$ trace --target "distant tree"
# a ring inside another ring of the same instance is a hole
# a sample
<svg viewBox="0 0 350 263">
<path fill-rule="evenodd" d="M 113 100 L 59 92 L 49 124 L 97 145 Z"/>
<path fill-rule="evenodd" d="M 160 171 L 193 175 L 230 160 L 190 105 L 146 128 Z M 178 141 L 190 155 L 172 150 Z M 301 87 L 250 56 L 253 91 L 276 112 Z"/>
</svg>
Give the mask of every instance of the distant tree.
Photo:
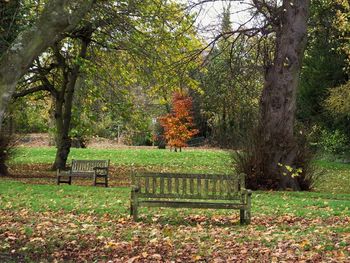
<svg viewBox="0 0 350 263">
<path fill-rule="evenodd" d="M 34 24 L 21 31 L 8 47 L 4 53 L 0 56 L 0 128 L 10 99 L 14 93 L 16 85 L 23 75 L 26 74 L 33 61 L 51 45 L 63 37 L 63 33 L 72 32 L 86 14 L 92 7 L 96 0 L 82 1 L 71 1 L 51 0 L 46 3 L 40 16 L 36 19 Z"/>
<path fill-rule="evenodd" d="M 342 32 L 341 27 L 338 23 L 339 4 L 335 1 L 325 0 L 316 0 L 311 2 L 310 11 L 310 18 L 308 22 L 308 42 L 305 51 L 301 73 L 300 86 L 298 90 L 297 103 L 297 117 L 304 125 L 309 126 L 317 124 L 323 127 L 332 125 L 329 115 L 324 108 L 323 102 L 328 94 L 328 89 L 343 84 L 346 80 L 346 75 L 344 69 L 346 66 L 346 54 L 342 48 L 344 42 L 341 38 Z"/>
<path fill-rule="evenodd" d="M 206 71 L 201 77 L 201 88 L 203 92 L 200 98 L 202 107 L 201 114 L 207 121 L 210 131 L 209 135 L 213 144 L 225 147 L 241 147 L 247 133 L 255 124 L 258 117 L 259 99 L 263 85 L 263 69 L 261 61 L 261 52 L 257 47 L 260 40 L 256 37 L 230 35 L 219 39 L 211 53 L 207 56 Z M 230 6 L 223 10 L 221 26 L 221 34 L 225 35 L 233 30 L 230 20 Z M 197 103 L 197 97 L 194 97 L 194 102 Z"/>
<path fill-rule="evenodd" d="M 349 75 L 350 71 L 350 40 L 349 42 L 350 34 L 350 5 L 349 1 L 345 0 L 336 0 L 334 1 L 337 5 L 336 16 L 335 15 L 334 27 L 340 32 L 339 37 L 339 41 L 340 39 L 342 43 L 341 46 L 341 50 L 346 53 L 348 62 L 347 72 Z"/>
<path fill-rule="evenodd" d="M 192 113 L 192 99 L 180 92 L 175 92 L 173 96 L 172 107 L 172 112 L 160 118 L 160 122 L 164 129 L 164 134 L 166 141 L 169 146 L 174 148 L 176 152 L 178 148 L 181 152 L 181 148 L 187 146 L 187 141 L 199 132 L 194 127 Z"/>
<path fill-rule="evenodd" d="M 18 33 L 18 24 L 20 9 L 20 1 L 18 0 L 14 0 L 10 1 L 0 1 L 0 58 L 2 54 L 2 53 L 6 51 L 6 50 L 10 45 L 16 37 Z"/>
</svg>

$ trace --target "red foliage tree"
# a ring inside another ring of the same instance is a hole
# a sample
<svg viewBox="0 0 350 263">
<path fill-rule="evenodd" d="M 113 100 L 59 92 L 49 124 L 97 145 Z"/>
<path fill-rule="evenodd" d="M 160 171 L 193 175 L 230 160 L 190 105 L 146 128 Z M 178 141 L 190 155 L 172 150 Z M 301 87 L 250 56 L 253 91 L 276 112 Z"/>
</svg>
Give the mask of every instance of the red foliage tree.
<svg viewBox="0 0 350 263">
<path fill-rule="evenodd" d="M 187 141 L 199 132 L 194 127 L 192 113 L 192 99 L 180 92 L 176 92 L 173 96 L 172 103 L 172 112 L 160 118 L 160 123 L 164 129 L 164 136 L 167 143 L 170 147 L 174 147 L 176 152 L 178 147 L 181 152 L 181 148 L 187 146 Z"/>
</svg>

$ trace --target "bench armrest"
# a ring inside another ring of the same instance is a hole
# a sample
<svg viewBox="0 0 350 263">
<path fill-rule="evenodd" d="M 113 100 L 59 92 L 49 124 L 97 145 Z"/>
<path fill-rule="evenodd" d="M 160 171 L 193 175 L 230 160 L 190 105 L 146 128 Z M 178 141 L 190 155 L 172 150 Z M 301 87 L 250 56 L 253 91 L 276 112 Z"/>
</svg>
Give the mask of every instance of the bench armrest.
<svg viewBox="0 0 350 263">
<path fill-rule="evenodd" d="M 65 170 L 57 169 L 56 172 L 57 176 L 62 175 L 70 175 L 71 174 L 71 170 Z"/>
<path fill-rule="evenodd" d="M 131 191 L 134 192 L 139 192 L 140 191 L 140 187 L 136 185 L 131 185 Z"/>
<path fill-rule="evenodd" d="M 96 176 L 99 175 L 108 176 L 108 167 L 94 167 L 93 169 Z"/>
<path fill-rule="evenodd" d="M 241 192 L 242 194 L 247 195 L 252 195 L 252 190 L 243 188 L 242 187 Z"/>
<path fill-rule="evenodd" d="M 241 194 L 242 202 L 243 200 L 245 204 L 250 204 L 251 200 L 252 190 L 243 188 L 241 190 Z"/>
<path fill-rule="evenodd" d="M 108 167 L 94 167 L 93 169 L 94 171 L 99 170 L 103 170 L 108 171 Z"/>
</svg>

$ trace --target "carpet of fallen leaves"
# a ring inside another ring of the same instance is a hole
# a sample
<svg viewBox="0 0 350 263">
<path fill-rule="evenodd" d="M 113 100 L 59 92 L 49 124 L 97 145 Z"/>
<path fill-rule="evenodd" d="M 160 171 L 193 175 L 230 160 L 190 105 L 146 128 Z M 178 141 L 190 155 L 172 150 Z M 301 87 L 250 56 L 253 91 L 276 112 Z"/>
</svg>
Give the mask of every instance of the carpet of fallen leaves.
<svg viewBox="0 0 350 263">
<path fill-rule="evenodd" d="M 140 216 L 140 222 L 135 223 L 124 214 L 112 214 L 82 213 L 63 211 L 34 212 L 29 209 L 11 209 L 0 207 L 0 262 L 138 262 L 297 262 L 350 262 L 350 216 L 300 217 L 289 215 L 263 215 L 263 211 L 255 213 L 251 225 L 239 226 L 237 212 L 233 212 L 232 216 L 224 215 L 196 215 L 180 214 L 180 220 L 171 220 L 166 213 L 159 213 L 150 217 Z M 51 172 L 48 164 L 24 164 L 11 167 L 9 178 L 33 184 L 53 184 L 55 180 L 55 172 Z M 127 167 L 112 166 L 110 186 L 129 186 L 129 171 Z M 91 180 L 77 180 L 72 183 L 79 185 L 91 185 Z"/>
<path fill-rule="evenodd" d="M 37 213 L 23 209 L 18 211 L 0 210 L 0 262 L 14 261 L 19 262 L 64 262 L 68 261 L 75 262 L 182 262 L 335 262 L 350 262 L 350 217 L 308 218 L 294 217 L 289 215 L 274 217 L 253 217 L 252 224 L 245 226 L 239 226 L 237 215 L 229 216 L 218 216 L 208 217 L 195 215 L 183 218 L 183 222 L 174 224 L 165 224 L 161 215 L 156 215 L 149 219 L 141 217 L 139 222 L 135 223 L 128 217 L 120 217 L 107 214 L 99 216 L 94 214 L 78 214 L 63 212 L 47 212 Z"/>
</svg>

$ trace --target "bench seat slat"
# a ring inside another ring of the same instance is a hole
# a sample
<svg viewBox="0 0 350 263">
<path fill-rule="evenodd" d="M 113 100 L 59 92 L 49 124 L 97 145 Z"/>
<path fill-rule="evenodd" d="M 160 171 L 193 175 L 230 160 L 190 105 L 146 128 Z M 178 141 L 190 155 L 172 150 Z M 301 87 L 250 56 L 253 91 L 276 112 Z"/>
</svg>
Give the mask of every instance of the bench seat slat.
<svg viewBox="0 0 350 263">
<path fill-rule="evenodd" d="M 141 200 L 143 201 L 138 201 L 138 205 L 140 206 L 149 207 L 163 207 L 194 208 L 199 208 L 220 209 L 238 209 L 243 208 L 246 206 L 244 204 L 236 203 L 218 203 L 198 202 L 176 201 L 161 201 L 151 200 L 147 201 Z"/>
<path fill-rule="evenodd" d="M 172 194 L 168 194 L 154 193 L 156 194 L 150 193 L 146 193 L 140 192 L 138 195 L 139 198 L 143 198 L 148 199 L 146 198 L 162 199 L 160 198 L 167 199 L 184 199 L 203 200 L 240 200 L 241 196 L 237 194 L 235 195 L 219 197 L 216 195 L 208 195 L 204 197 L 196 194 L 197 195 L 187 194 L 189 193 L 183 194 L 178 194 L 174 193 Z"/>
<path fill-rule="evenodd" d="M 145 173 L 143 174 L 139 173 L 141 174 L 136 174 L 133 176 L 138 177 L 143 177 L 141 178 L 150 177 L 150 178 L 155 177 L 159 178 L 163 177 L 167 178 L 169 176 L 172 178 L 191 178 L 195 179 L 199 178 L 200 179 L 214 179 L 218 180 L 219 178 L 223 178 L 224 180 L 228 180 L 237 181 L 239 178 L 235 175 L 228 175 L 208 174 L 187 174 L 173 173 L 175 174 L 167 173 Z"/>
</svg>

